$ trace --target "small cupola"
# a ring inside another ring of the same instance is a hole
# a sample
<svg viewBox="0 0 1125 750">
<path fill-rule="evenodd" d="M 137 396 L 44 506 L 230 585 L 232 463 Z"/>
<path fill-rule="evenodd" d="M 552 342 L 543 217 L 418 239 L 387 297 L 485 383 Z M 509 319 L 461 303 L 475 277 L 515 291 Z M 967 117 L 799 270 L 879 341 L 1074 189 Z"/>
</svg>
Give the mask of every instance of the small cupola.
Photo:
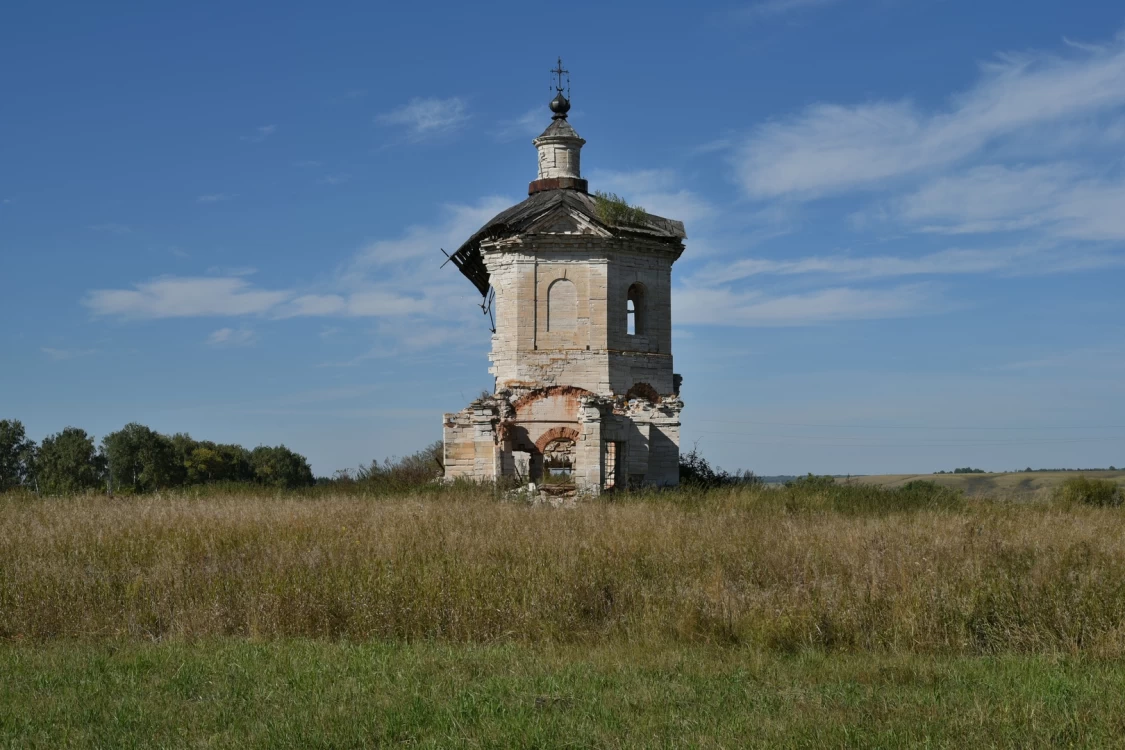
<svg viewBox="0 0 1125 750">
<path fill-rule="evenodd" d="M 567 76 L 567 91 L 569 95 L 569 73 L 562 68 L 560 57 L 557 69 L 550 71 L 557 76 L 556 95 L 549 104 L 552 115 L 552 122 L 542 134 L 533 141 L 538 151 L 538 178 L 529 184 L 529 195 L 548 190 L 570 189 L 585 193 L 588 189 L 588 182 L 580 177 L 580 151 L 585 142 L 567 121 L 567 115 L 571 106 L 569 99 L 563 92 L 563 75 Z"/>
</svg>

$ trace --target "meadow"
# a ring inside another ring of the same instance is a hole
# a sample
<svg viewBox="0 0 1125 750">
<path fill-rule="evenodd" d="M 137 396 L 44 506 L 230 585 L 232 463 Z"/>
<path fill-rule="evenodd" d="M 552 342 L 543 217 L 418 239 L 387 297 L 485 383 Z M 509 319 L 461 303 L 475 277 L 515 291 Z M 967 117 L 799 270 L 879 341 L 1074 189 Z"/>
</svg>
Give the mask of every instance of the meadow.
<svg viewBox="0 0 1125 750">
<path fill-rule="evenodd" d="M 1111 481 L 1125 488 L 1125 470 L 1095 470 L 1086 472 L 1064 471 L 1043 471 L 994 473 L 873 475 L 838 479 L 840 483 L 858 483 L 889 488 L 899 487 L 912 481 L 931 481 L 943 486 L 961 490 L 970 495 L 980 495 L 995 498 L 1010 495 L 1015 499 L 1022 499 L 1038 491 L 1056 489 L 1068 480 L 1080 475 L 1090 478 Z"/>
<path fill-rule="evenodd" d="M 564 509 L 529 505 L 485 486 L 367 494 L 363 491 L 201 491 L 122 497 L 41 498 L 13 493 L 0 497 L 0 743 L 15 746 L 417 746 L 868 746 L 980 744 L 1002 746 L 1114 745 L 1125 732 L 1120 702 L 1125 672 L 1125 507 L 1095 507 L 1046 490 L 992 499 L 918 483 L 895 489 L 826 483 L 787 488 L 744 486 L 617 495 Z"/>
</svg>

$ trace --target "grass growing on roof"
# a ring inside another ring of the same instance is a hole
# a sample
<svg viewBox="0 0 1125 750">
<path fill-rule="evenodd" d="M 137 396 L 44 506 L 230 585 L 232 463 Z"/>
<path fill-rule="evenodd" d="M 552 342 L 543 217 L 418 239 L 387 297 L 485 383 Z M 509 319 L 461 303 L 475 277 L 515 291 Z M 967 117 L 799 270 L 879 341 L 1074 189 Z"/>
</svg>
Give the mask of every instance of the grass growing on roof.
<svg viewBox="0 0 1125 750">
<path fill-rule="evenodd" d="M 595 209 L 599 219 L 604 223 L 611 226 L 624 225 L 642 225 L 647 223 L 648 215 L 645 209 L 639 206 L 630 205 L 627 201 L 614 193 L 596 191 L 594 195 Z"/>
</svg>

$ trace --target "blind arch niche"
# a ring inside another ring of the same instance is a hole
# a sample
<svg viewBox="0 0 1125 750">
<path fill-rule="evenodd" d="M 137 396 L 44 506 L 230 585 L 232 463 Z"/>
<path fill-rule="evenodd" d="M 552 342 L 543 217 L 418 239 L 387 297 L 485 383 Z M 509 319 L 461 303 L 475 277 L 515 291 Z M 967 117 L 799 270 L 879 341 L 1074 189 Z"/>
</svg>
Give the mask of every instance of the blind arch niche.
<svg viewBox="0 0 1125 750">
<path fill-rule="evenodd" d="M 547 300 L 547 332 L 573 332 L 577 326 L 577 291 L 574 283 L 567 279 L 561 278 L 551 283 L 548 289 Z"/>
</svg>

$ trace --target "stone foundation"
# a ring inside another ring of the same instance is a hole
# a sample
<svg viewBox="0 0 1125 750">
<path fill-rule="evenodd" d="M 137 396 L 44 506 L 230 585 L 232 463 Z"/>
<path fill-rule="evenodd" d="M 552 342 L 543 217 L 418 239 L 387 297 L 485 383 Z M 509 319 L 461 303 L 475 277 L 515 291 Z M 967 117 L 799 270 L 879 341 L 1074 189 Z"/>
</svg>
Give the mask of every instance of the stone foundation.
<svg viewBox="0 0 1125 750">
<path fill-rule="evenodd" d="M 678 482 L 680 412 L 684 406 L 677 396 L 660 397 L 656 402 L 644 395 L 604 397 L 575 386 L 511 389 L 477 400 L 460 412 L 443 415 L 446 479 L 465 478 L 488 481 L 509 477 L 520 484 L 535 483 L 549 489 L 554 482 L 564 488 L 571 484 L 577 493 L 591 495 L 618 488 L 646 486 L 675 486 Z"/>
</svg>

